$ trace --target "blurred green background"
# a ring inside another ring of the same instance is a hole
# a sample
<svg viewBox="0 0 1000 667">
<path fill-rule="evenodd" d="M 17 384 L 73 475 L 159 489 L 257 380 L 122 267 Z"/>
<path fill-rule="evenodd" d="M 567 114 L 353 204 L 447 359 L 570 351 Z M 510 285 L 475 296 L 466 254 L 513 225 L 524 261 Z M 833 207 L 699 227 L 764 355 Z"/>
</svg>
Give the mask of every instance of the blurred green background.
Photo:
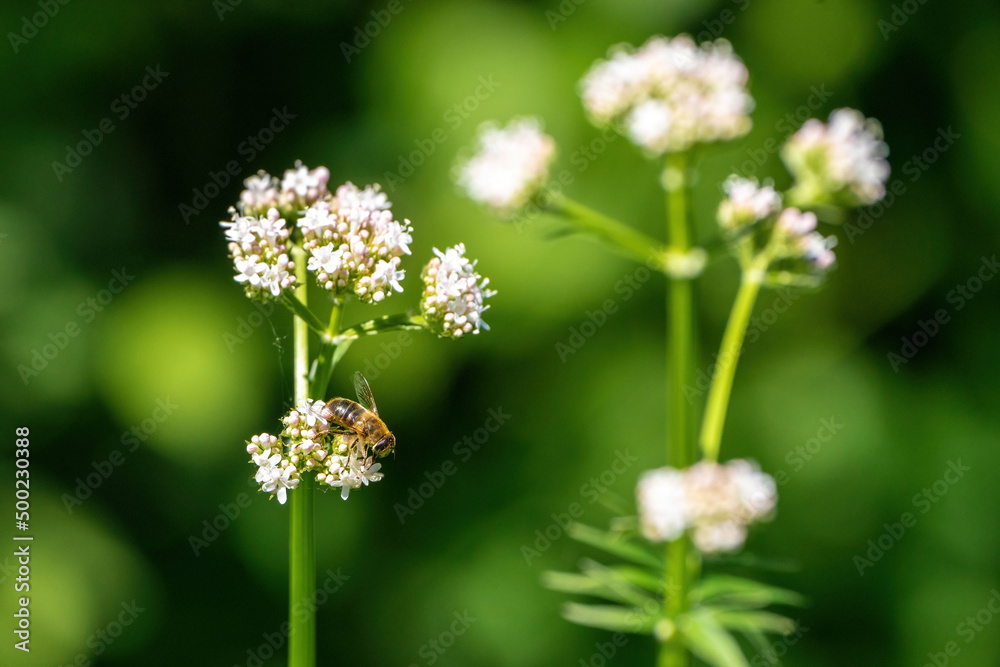
<svg viewBox="0 0 1000 667">
<path fill-rule="evenodd" d="M 384 481 L 343 501 L 332 492 L 318 501 L 318 579 L 328 570 L 349 576 L 319 609 L 320 664 L 389 665 L 600 665 L 596 645 L 610 635 L 569 625 L 557 615 L 562 596 L 541 589 L 541 571 L 571 568 L 586 549 L 561 536 L 528 564 L 522 553 L 575 501 L 585 505 L 584 520 L 601 526 L 610 516 L 584 487 L 626 450 L 640 459 L 607 487 L 627 500 L 639 471 L 665 463 L 664 280 L 653 276 L 627 299 L 614 287 L 636 269 L 583 238 L 546 239 L 551 225 L 504 225 L 460 196 L 450 178 L 454 159 L 483 120 L 539 114 L 560 145 L 559 165 L 575 174 L 568 194 L 661 237 L 664 226 L 656 166 L 621 138 L 590 160 L 578 158 L 599 134 L 585 119 L 575 90 L 581 75 L 613 44 L 680 32 L 729 38 L 750 69 L 755 129 L 743 140 L 702 151 L 694 207 L 701 241 L 711 241 L 720 181 L 733 169 L 789 184 L 778 158 L 763 147 L 782 141 L 805 117 L 852 105 L 881 120 L 903 194 L 873 212 L 862 235 L 840 230 L 839 267 L 823 291 L 798 298 L 778 316 L 771 292 L 758 303 L 761 324 L 740 365 L 722 456 L 751 456 L 782 481 L 777 519 L 753 533 L 748 551 L 797 563 L 797 570 L 758 575 L 808 594 L 801 640 L 780 650 L 787 665 L 923 665 L 953 641 L 960 650 L 952 665 L 1000 664 L 1000 624 L 974 618 L 1000 586 L 997 470 L 998 281 L 987 282 L 959 308 L 955 293 L 995 254 L 1000 193 L 1000 11 L 994 3 L 875 3 L 858 0 L 435 2 L 94 2 L 65 4 L 35 32 L 25 26 L 39 2 L 2 4 L 0 152 L 0 298 L 3 418 L 8 453 L 0 458 L 2 508 L 13 507 L 13 428 L 31 427 L 33 640 L 30 656 L 13 650 L 9 631 L 0 648 L 2 664 L 282 665 L 284 651 L 258 650 L 286 619 L 287 509 L 255 492 L 242 442 L 251 434 L 274 429 L 289 404 L 290 328 L 284 311 L 263 319 L 235 285 L 218 221 L 258 167 L 279 174 L 296 160 L 330 166 L 334 182 L 380 182 L 419 159 L 411 174 L 388 188 L 395 212 L 416 227 L 404 290 L 379 310 L 390 313 L 416 305 L 420 266 L 437 248 L 463 241 L 499 292 L 487 317 L 493 331 L 455 344 L 419 335 L 405 348 L 393 334 L 355 345 L 332 383 L 331 393 L 349 393 L 351 371 L 382 363 L 368 378 L 400 446 Z M 699 287 L 703 370 L 709 367 L 735 287 L 735 266 L 726 259 L 710 267 Z M 608 298 L 620 307 L 582 348 L 562 361 L 554 348 Z M 910 361 L 894 369 L 889 360 L 941 308 L 951 317 Z M 450 459 L 458 469 L 401 523 L 398 509 Z M 511 416 L 471 457 L 454 445 L 484 426 L 491 408 Z M 4 627 L 12 626 L 14 560 L 12 545 L 0 551 Z M 608 664 L 652 665 L 652 641 L 630 640 Z M 277 108 L 295 117 L 259 151 L 243 143 L 268 125 Z M 89 136 L 101 142 L 68 173 L 52 167 Z M 233 159 L 241 174 L 217 191 L 206 185 Z M 890 548 L 860 576 L 858 562 L 880 538 Z M 917 520 L 899 539 L 882 536 L 906 511 Z M 825 443 L 810 440 L 831 417 L 843 427 Z M 132 108 L 118 100 L 145 79 L 150 88 Z M 80 504 L 66 504 L 89 474 L 97 482 Z M 458 637 L 448 637 L 456 613 L 477 619 Z M 108 290 L 114 270 L 133 276 L 119 295 Z M 952 484 L 937 482 L 958 461 L 970 470 Z M 447 139 L 409 158 L 440 127 Z M 372 316 L 372 309 L 350 308 L 347 322 Z M 945 147 L 934 139 L 950 129 L 960 137 Z M 609 418 L 628 406 L 630 424 Z"/>
</svg>

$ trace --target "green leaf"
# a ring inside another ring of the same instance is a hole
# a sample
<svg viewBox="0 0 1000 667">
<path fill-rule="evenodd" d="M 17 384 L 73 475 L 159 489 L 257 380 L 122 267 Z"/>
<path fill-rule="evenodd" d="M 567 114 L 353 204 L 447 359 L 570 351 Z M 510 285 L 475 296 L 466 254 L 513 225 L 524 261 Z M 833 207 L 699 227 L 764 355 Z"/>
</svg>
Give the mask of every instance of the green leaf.
<svg viewBox="0 0 1000 667">
<path fill-rule="evenodd" d="M 654 574 L 647 570 L 641 568 L 629 566 L 616 566 L 611 568 L 614 572 L 632 584 L 651 592 L 658 594 L 662 593 L 664 589 L 664 584 L 661 576 Z"/>
<path fill-rule="evenodd" d="M 636 634 L 650 634 L 656 619 L 655 614 L 646 614 L 642 609 L 631 607 L 625 607 L 614 605 L 587 605 L 575 603 L 565 603 L 562 609 L 562 614 L 565 619 L 576 624 L 603 629 L 615 632 L 624 632 Z"/>
<path fill-rule="evenodd" d="M 757 611 L 725 610 L 712 612 L 719 624 L 727 628 L 744 632 L 759 632 L 786 635 L 793 633 L 796 627 L 796 621 L 772 612 Z"/>
<path fill-rule="evenodd" d="M 714 667 L 748 667 L 748 663 L 737 641 L 723 626 L 718 623 L 710 612 L 704 609 L 697 609 L 677 617 L 677 629 L 685 639 L 692 653 Z"/>
<path fill-rule="evenodd" d="M 598 580 L 584 574 L 548 571 L 542 574 L 542 585 L 548 589 L 570 594 L 591 596 L 615 602 L 628 603 L 629 598 Z"/>
<path fill-rule="evenodd" d="M 307 326 L 320 335 L 321 339 L 325 341 L 329 341 L 329 334 L 326 328 L 318 318 L 307 306 L 297 299 L 294 295 L 284 292 L 278 300 L 284 305 L 294 314 L 301 318 L 307 325 Z"/>
<path fill-rule="evenodd" d="M 705 604 L 754 608 L 764 607 L 774 604 L 802 607 L 806 605 L 806 598 L 798 593 L 740 577 L 725 575 L 715 575 L 706 577 L 692 589 L 692 598 Z"/>
<path fill-rule="evenodd" d="M 620 537 L 606 533 L 598 529 L 578 523 L 572 523 L 567 531 L 568 535 L 573 539 L 634 563 L 659 568 L 663 568 L 663 560 L 643 548 Z"/>
<path fill-rule="evenodd" d="M 654 608 L 659 606 L 658 601 L 636 586 L 615 571 L 592 560 L 585 559 L 581 560 L 581 570 L 587 575 L 622 597 L 627 603 L 645 608 Z"/>
</svg>

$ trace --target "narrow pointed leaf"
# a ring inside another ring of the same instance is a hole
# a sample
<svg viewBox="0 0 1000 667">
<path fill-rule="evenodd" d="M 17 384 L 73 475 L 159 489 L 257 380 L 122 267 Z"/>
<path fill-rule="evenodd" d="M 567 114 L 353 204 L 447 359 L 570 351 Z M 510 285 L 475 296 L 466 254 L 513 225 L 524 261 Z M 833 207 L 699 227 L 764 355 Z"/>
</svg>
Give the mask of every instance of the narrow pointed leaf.
<svg viewBox="0 0 1000 667">
<path fill-rule="evenodd" d="M 644 614 L 641 609 L 611 605 L 587 605 L 575 603 L 566 603 L 562 609 L 562 614 L 565 619 L 576 624 L 608 630 L 615 632 L 624 632 L 636 634 L 647 634 L 651 633 L 656 617 L 652 615 Z"/>
<path fill-rule="evenodd" d="M 662 560 L 648 551 L 634 543 L 626 541 L 620 537 L 610 535 L 598 529 L 578 523 L 572 523 L 567 532 L 571 538 L 578 541 L 634 563 L 658 568 L 663 566 Z"/>
<path fill-rule="evenodd" d="M 589 559 L 584 559 L 581 563 L 581 570 L 587 575 L 622 597 L 627 603 L 645 608 L 658 607 L 658 602 L 643 590 L 635 586 L 625 578 L 609 568 Z"/>
<path fill-rule="evenodd" d="M 649 571 L 641 568 L 629 566 L 616 566 L 611 569 L 620 576 L 634 585 L 656 594 L 662 593 L 664 588 L 664 584 L 660 576 Z"/>
<path fill-rule="evenodd" d="M 714 667 L 750 667 L 736 639 L 723 627 L 719 624 L 707 610 L 698 609 L 677 618 L 677 628 L 684 638 L 692 653 Z"/>
<path fill-rule="evenodd" d="M 549 589 L 573 595 L 585 595 L 604 599 L 612 602 L 629 603 L 628 597 L 599 581 L 585 574 L 549 571 L 542 574 L 542 585 Z"/>
<path fill-rule="evenodd" d="M 769 612 L 761 611 L 720 611 L 712 614 L 719 624 L 727 628 L 743 632 L 750 631 L 788 635 L 795 631 L 796 622 L 789 618 Z"/>
<path fill-rule="evenodd" d="M 750 608 L 757 608 L 775 604 L 802 607 L 807 603 L 805 597 L 795 592 L 744 578 L 726 575 L 717 575 L 704 578 L 692 591 L 693 598 L 707 604 L 742 606 Z"/>
</svg>

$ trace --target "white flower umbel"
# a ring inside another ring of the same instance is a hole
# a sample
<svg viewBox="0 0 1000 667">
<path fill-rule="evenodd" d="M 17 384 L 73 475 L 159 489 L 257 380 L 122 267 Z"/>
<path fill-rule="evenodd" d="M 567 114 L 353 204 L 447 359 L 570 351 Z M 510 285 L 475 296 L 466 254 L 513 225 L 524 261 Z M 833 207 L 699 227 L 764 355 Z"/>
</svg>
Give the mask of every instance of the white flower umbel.
<svg viewBox="0 0 1000 667">
<path fill-rule="evenodd" d="M 874 203 L 883 197 L 890 168 L 886 158 L 889 149 L 882 140 L 883 134 L 881 125 L 876 119 L 868 118 L 855 109 L 843 108 L 832 111 L 827 124 L 815 119 L 807 120 L 782 148 L 781 155 L 790 172 L 795 176 L 797 183 L 793 191 L 797 193 L 796 204 L 811 205 L 831 202 L 852 205 L 864 205 Z"/>
<path fill-rule="evenodd" d="M 412 227 L 407 219 L 401 222 L 394 219 L 387 198 L 378 185 L 371 185 L 361 190 L 350 182 L 339 187 L 332 198 L 314 203 L 304 210 L 298 224 L 303 236 L 303 246 L 310 255 L 306 268 L 315 274 L 318 284 L 341 302 L 349 293 L 368 303 L 379 303 L 394 292 L 402 292 L 401 282 L 406 275 L 400 266 L 402 256 L 410 254 Z"/>
<path fill-rule="evenodd" d="M 244 286 L 247 296 L 260 301 L 275 298 L 285 291 L 293 290 L 295 284 L 294 267 L 287 254 L 287 246 L 290 232 L 277 209 L 271 208 L 264 217 L 246 216 L 231 208 L 232 220 L 219 223 L 226 230 L 229 252 L 234 261 L 236 272 L 235 280 Z"/>
<path fill-rule="evenodd" d="M 479 129 L 475 154 L 457 166 L 457 182 L 473 200 L 491 207 L 504 216 L 513 216 L 545 185 L 556 149 L 554 139 L 543 133 L 540 121 L 535 118 L 513 119 L 507 126 L 502 128 L 493 123 L 483 124 Z"/>
<path fill-rule="evenodd" d="M 731 551 L 743 545 L 749 524 L 768 518 L 776 505 L 776 486 L 773 479 L 747 460 L 735 460 L 724 464 L 702 461 L 683 471 L 667 467 L 649 471 L 641 476 L 637 489 L 637 496 L 640 524 L 647 539 L 654 542 L 673 541 L 688 531 L 695 546 L 704 553 Z"/>
<path fill-rule="evenodd" d="M 302 474 L 315 474 L 317 481 L 325 488 L 340 487 L 342 497 L 346 500 L 351 490 L 382 480 L 381 465 L 359 447 L 356 436 L 332 433 L 321 413 L 325 402 L 316 400 L 303 400 L 281 420 L 284 427 L 279 437 L 265 433 L 254 436 L 247 444 L 247 451 L 257 468 L 255 478 L 264 492 L 273 493 L 283 505 L 289 492 L 297 487 Z"/>
<path fill-rule="evenodd" d="M 699 47 L 687 34 L 673 38 L 653 37 L 637 50 L 625 45 L 613 47 L 607 60 L 598 61 L 580 82 L 583 104 L 593 121 L 600 126 L 617 124 L 634 143 L 654 155 L 685 150 L 694 144 L 733 139 L 747 133 L 751 126 L 749 115 L 754 103 L 746 89 L 747 68 L 733 53 L 730 44 L 724 40 L 703 43 Z"/>
<path fill-rule="evenodd" d="M 432 249 L 435 255 L 421 272 L 424 286 L 421 302 L 421 311 L 429 327 L 443 337 L 460 337 L 467 334 L 478 334 L 481 329 L 489 330 L 481 315 L 490 307 L 484 304 L 484 300 L 497 294 L 494 290 L 488 289 L 489 279 L 481 276 L 475 269 L 476 262 L 465 258 L 465 244 L 459 244 L 442 252 L 436 248 Z"/>
<path fill-rule="evenodd" d="M 720 204 L 717 216 L 721 226 L 726 230 L 736 230 L 763 220 L 778 212 L 781 206 L 781 197 L 771 185 L 760 186 L 757 181 L 733 175 L 722 185 L 727 196 Z"/>
</svg>

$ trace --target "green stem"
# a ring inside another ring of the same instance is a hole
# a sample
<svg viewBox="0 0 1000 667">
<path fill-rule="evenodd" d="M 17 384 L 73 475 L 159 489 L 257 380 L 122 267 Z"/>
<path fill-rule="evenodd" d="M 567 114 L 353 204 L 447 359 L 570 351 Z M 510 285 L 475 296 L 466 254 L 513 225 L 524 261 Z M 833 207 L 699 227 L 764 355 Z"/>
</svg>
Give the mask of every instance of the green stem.
<svg viewBox="0 0 1000 667">
<path fill-rule="evenodd" d="M 716 368 L 709 391 L 701 430 L 700 441 L 703 454 L 707 460 L 717 461 L 720 447 L 723 429 L 734 377 L 752 310 L 761 287 L 770 258 L 765 251 L 754 258 L 749 267 L 743 271 L 740 286 L 721 343 Z"/>
<path fill-rule="evenodd" d="M 315 611 L 312 601 L 315 588 L 315 541 L 313 507 L 314 495 L 312 474 L 303 474 L 297 489 L 288 494 L 290 509 L 289 564 L 289 644 L 288 667 L 315 667 L 316 626 Z M 294 365 L 294 390 L 296 402 L 310 398 L 307 374 L 309 363 L 308 345 L 309 325 L 298 313 L 293 319 Z M 293 246 L 292 256 L 295 263 L 297 284 L 294 301 L 302 306 L 307 312 L 307 280 L 305 251 L 300 247 Z"/>
<path fill-rule="evenodd" d="M 323 343 L 320 354 L 314 363 L 313 369 L 310 379 L 309 389 L 310 397 L 314 400 L 321 400 L 325 398 L 330 378 L 336 365 L 350 346 L 351 340 L 341 342 L 333 339 L 339 329 L 342 307 L 335 302 L 331 311 L 328 329 L 330 333 L 329 339 Z"/>
<path fill-rule="evenodd" d="M 692 410 L 685 397 L 685 387 L 689 385 L 693 364 L 693 331 L 692 280 L 675 277 L 669 279 L 668 302 L 668 403 L 667 407 L 668 431 L 667 459 L 672 468 L 685 468 L 692 463 L 694 447 L 690 437 L 690 417 Z M 669 154 L 664 175 L 664 184 L 667 189 L 667 209 L 669 240 L 671 248 L 679 252 L 687 252 L 691 246 L 687 206 L 687 154 Z M 688 578 L 688 539 L 682 538 L 668 545 L 666 557 L 665 612 L 668 618 L 675 619 L 687 610 Z M 662 643 L 658 663 L 660 667 L 687 667 L 689 654 L 677 635 Z"/>
<path fill-rule="evenodd" d="M 562 215 L 581 230 L 591 233 L 609 242 L 621 253 L 639 261 L 660 264 L 665 250 L 661 243 L 623 223 L 595 211 L 564 196 L 552 199 L 551 210 Z"/>
<path fill-rule="evenodd" d="M 320 335 L 321 339 L 325 340 L 329 338 L 329 333 L 314 313 L 307 307 L 306 302 L 305 283 L 306 277 L 304 276 L 300 279 L 298 275 L 299 269 L 297 265 L 296 269 L 297 275 L 297 282 L 301 283 L 295 290 L 295 296 L 285 294 L 279 299 L 293 314 L 297 316 L 296 323 L 301 319 L 307 327 L 311 329 Z M 300 261 L 305 262 L 305 258 Z M 302 271 L 306 271 L 303 267 Z"/>
<path fill-rule="evenodd" d="M 426 321 L 422 315 L 412 315 L 405 313 L 385 316 L 357 324 L 341 332 L 335 333 L 332 339 L 334 343 L 341 344 L 347 341 L 352 341 L 363 336 L 376 335 L 384 332 L 396 330 L 413 330 L 426 328 Z"/>
</svg>

